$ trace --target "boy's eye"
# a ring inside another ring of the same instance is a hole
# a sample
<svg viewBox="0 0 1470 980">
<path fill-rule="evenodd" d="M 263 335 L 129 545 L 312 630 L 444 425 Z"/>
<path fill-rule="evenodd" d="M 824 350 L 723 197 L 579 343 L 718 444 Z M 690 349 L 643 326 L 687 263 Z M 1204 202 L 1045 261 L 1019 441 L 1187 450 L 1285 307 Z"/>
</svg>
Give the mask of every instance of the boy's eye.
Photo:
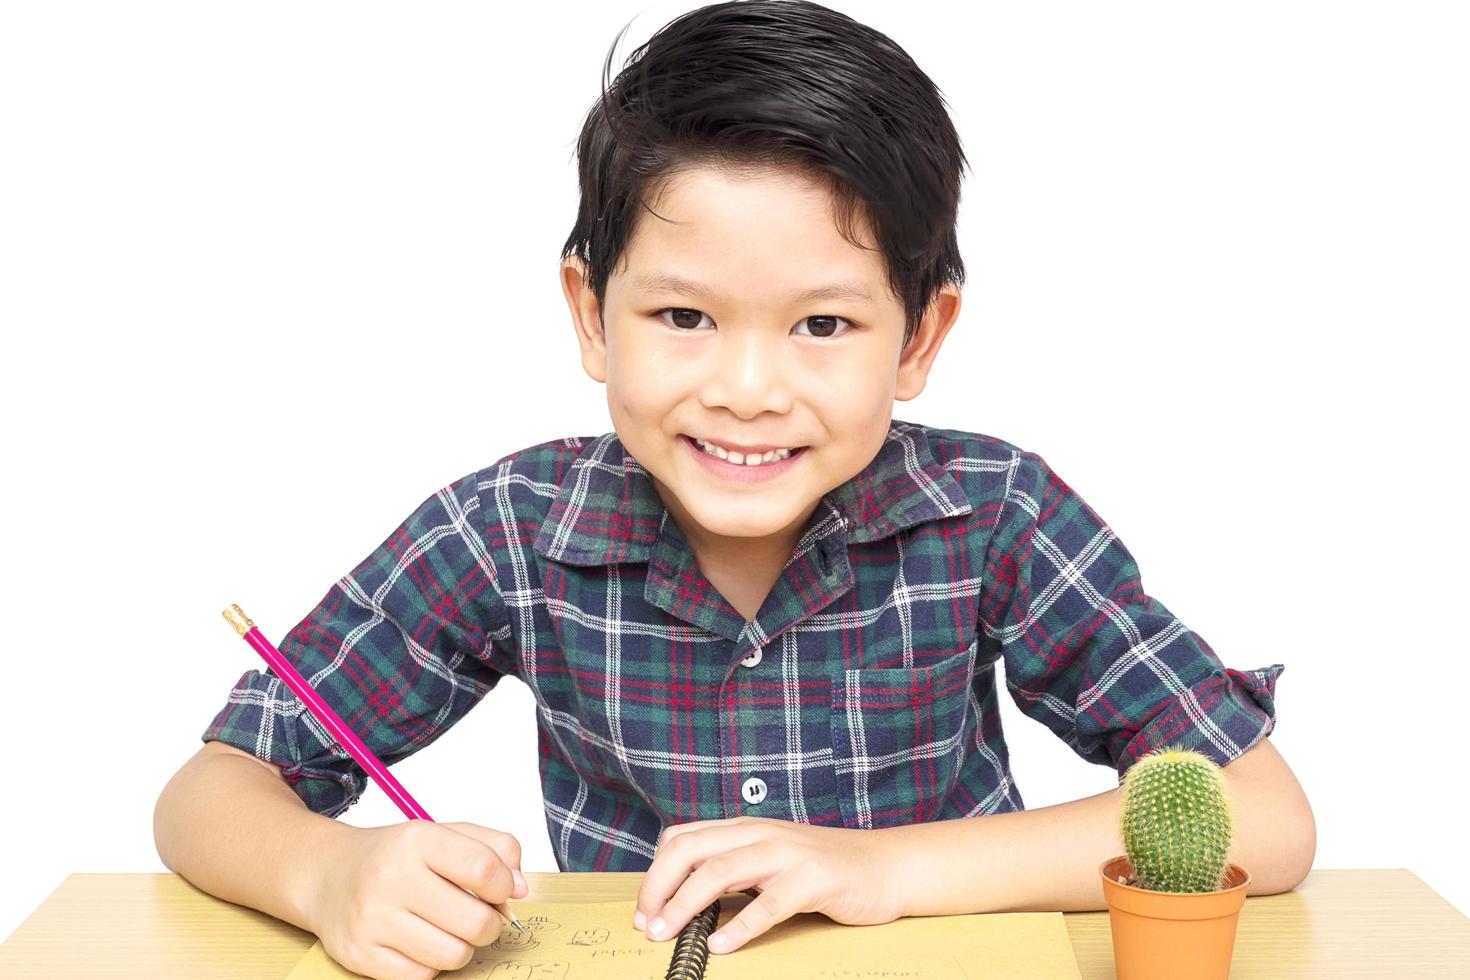
<svg viewBox="0 0 1470 980">
<path fill-rule="evenodd" d="M 652 314 L 663 322 L 684 332 L 690 332 L 696 329 L 705 315 L 701 311 L 689 308 L 663 308 Z M 852 328 L 853 322 L 841 317 L 828 315 L 818 315 L 804 318 L 800 323 L 816 321 L 815 325 L 808 329 L 817 331 L 806 335 L 824 338 L 836 336 L 848 332 L 847 330 L 837 331 L 836 322 L 847 324 L 848 329 Z M 671 322 L 663 317 L 665 313 L 673 314 L 676 322 Z"/>
</svg>

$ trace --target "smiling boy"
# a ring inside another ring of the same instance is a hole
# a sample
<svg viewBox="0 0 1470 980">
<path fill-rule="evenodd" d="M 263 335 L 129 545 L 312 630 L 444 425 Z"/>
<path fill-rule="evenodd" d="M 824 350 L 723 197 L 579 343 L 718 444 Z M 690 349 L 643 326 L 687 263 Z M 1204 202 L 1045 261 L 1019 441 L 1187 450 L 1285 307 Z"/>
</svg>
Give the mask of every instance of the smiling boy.
<svg viewBox="0 0 1470 980">
<path fill-rule="evenodd" d="M 1009 768 L 997 703 L 997 664 L 1015 703 L 1089 762 L 1124 771 L 1162 744 L 1195 748 L 1223 764 L 1238 808 L 1232 859 L 1252 870 L 1251 895 L 1291 889 L 1309 870 L 1316 840 L 1311 810 L 1288 766 L 1268 741 L 1280 666 L 1233 671 L 1145 589 L 1124 544 L 1040 456 L 992 436 L 895 420 L 892 404 L 917 397 L 960 311 L 963 274 L 954 227 L 963 155 L 936 88 L 891 39 L 818 4 L 756 0 L 704 7 L 671 22 L 641 49 L 588 115 L 578 147 L 581 207 L 559 271 L 587 375 L 605 385 L 613 432 L 541 443 L 497 460 L 434 493 L 290 632 L 280 648 L 389 764 L 434 741 L 508 674 L 536 696 L 543 800 L 557 866 L 565 870 L 645 870 L 634 924 L 663 940 L 726 890 L 757 895 L 711 942 L 717 953 L 736 949 L 796 912 L 818 911 L 843 924 L 972 911 L 1104 909 L 1097 865 L 1116 853 L 1117 791 L 1028 812 Z M 269 672 L 247 671 L 203 736 L 211 761 L 236 768 L 182 771 L 159 802 L 159 853 L 202 887 L 310 928 L 345 966 L 405 976 L 414 965 L 455 968 L 500 928 L 462 889 L 494 902 L 518 895 L 519 843 L 474 824 L 435 825 L 413 838 L 333 822 L 363 790 L 366 776 Z M 250 859 L 251 831 L 219 814 L 226 791 L 298 829 L 300 873 Z"/>
</svg>

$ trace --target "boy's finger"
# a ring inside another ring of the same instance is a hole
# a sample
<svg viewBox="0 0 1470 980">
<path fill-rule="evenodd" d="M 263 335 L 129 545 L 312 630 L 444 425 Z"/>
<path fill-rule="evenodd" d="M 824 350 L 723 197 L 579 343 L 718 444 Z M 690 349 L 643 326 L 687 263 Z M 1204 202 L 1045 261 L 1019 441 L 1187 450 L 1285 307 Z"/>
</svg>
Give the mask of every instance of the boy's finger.
<svg viewBox="0 0 1470 980">
<path fill-rule="evenodd" d="M 403 890 L 397 897 L 407 910 L 448 933 L 476 947 L 492 943 L 502 930 L 501 918 L 484 900 L 428 868 L 420 875 L 414 876 L 411 886 Z"/>
<path fill-rule="evenodd" d="M 484 843 L 492 848 L 511 871 L 514 886 L 510 894 L 512 898 L 524 897 L 529 890 L 520 869 L 521 849 L 517 838 L 512 834 L 470 823 L 455 822 L 444 825 L 464 835 Z"/>
<path fill-rule="evenodd" d="M 748 822 L 749 818 L 743 815 L 738 817 L 689 821 L 678 824 L 670 824 L 663 829 L 656 844 L 656 848 L 661 847 L 674 837 L 682 833 L 718 827 L 728 827 Z"/>
<path fill-rule="evenodd" d="M 703 829 L 671 833 L 675 828 L 667 828 L 661 837 L 654 859 L 644 875 L 635 902 L 634 926 L 640 929 L 645 928 L 694 869 L 716 854 L 749 844 L 759 836 L 749 825 L 730 821 L 708 821 Z"/>
<path fill-rule="evenodd" d="M 430 847 L 425 855 L 426 862 L 433 871 L 486 901 L 498 901 L 502 895 L 508 895 L 514 890 L 515 882 L 510 869 L 495 847 L 474 836 L 461 834 L 436 835 L 434 846 Z"/>
<path fill-rule="evenodd" d="M 721 895 L 746 888 L 780 873 L 779 858 L 775 850 L 762 842 L 738 847 L 720 853 L 703 862 L 686 877 L 666 904 L 653 915 L 648 925 L 648 937 L 656 941 L 672 938 L 698 913 Z"/>
<path fill-rule="evenodd" d="M 805 907 L 804 892 L 793 876 L 788 875 L 776 879 L 768 888 L 761 892 L 734 917 L 710 936 L 708 946 L 713 953 L 727 953 L 739 948 Z"/>
<path fill-rule="evenodd" d="M 519 868 L 522 855 L 518 839 L 510 833 L 466 822 L 443 824 L 460 833 L 480 841 L 493 848 L 509 868 Z"/>
</svg>

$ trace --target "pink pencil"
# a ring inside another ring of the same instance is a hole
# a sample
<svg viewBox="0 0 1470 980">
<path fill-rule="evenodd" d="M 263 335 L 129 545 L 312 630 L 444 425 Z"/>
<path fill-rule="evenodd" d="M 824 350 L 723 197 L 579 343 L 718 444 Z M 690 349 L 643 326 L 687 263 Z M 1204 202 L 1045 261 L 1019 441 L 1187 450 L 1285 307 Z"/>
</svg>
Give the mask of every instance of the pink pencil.
<svg viewBox="0 0 1470 980">
<path fill-rule="evenodd" d="M 408 819 L 433 820 L 372 752 L 265 637 L 237 604 L 232 604 L 222 612 L 224 617 L 276 673 L 359 764 L 385 791 Z M 524 927 L 510 910 L 507 903 L 489 903 L 503 916 L 514 924 L 519 931 L 524 932 Z"/>
</svg>

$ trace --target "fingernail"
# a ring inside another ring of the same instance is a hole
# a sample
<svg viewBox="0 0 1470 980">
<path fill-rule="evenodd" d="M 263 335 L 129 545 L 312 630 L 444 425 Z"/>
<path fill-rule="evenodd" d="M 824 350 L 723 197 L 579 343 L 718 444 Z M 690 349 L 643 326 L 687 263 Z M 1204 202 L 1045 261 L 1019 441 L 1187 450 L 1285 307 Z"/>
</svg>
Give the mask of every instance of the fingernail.
<svg viewBox="0 0 1470 980">
<path fill-rule="evenodd" d="M 634 921 L 635 928 L 641 930 L 645 929 L 646 923 L 646 916 L 639 910 L 635 910 L 633 922 Z"/>
<path fill-rule="evenodd" d="M 653 938 L 657 939 L 662 937 L 666 927 L 666 923 L 661 916 L 655 918 L 649 925 L 649 935 Z"/>
<path fill-rule="evenodd" d="M 710 938 L 708 942 L 709 948 L 718 951 L 723 951 L 727 948 L 729 941 L 727 936 L 722 932 L 716 932 Z"/>
<path fill-rule="evenodd" d="M 517 888 L 526 888 L 526 883 L 522 874 L 518 869 L 512 869 L 512 875 L 514 883 Z"/>
</svg>

